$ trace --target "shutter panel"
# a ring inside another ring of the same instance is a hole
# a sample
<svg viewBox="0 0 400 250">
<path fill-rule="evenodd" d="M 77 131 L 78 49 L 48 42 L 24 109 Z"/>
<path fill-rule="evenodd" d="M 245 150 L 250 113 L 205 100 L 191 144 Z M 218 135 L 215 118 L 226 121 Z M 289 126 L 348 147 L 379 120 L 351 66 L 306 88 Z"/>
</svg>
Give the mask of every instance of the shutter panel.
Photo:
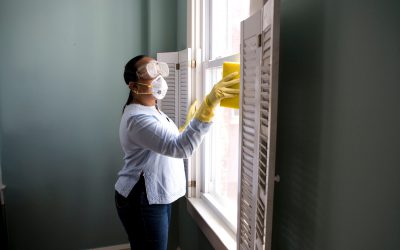
<svg viewBox="0 0 400 250">
<path fill-rule="evenodd" d="M 166 95 L 163 100 L 158 101 L 158 105 L 163 112 L 168 115 L 168 117 L 172 119 L 178 127 L 179 121 L 179 107 L 176 103 L 176 100 L 178 100 L 179 96 L 178 84 L 179 76 L 177 69 L 177 66 L 179 62 L 179 56 L 178 52 L 167 52 L 165 53 L 157 53 L 157 60 L 167 63 L 169 67 L 169 76 L 165 78 L 168 85 L 168 90 Z"/>
<path fill-rule="evenodd" d="M 259 162 L 259 180 L 257 208 L 256 218 L 257 222 L 256 227 L 256 243 L 257 249 L 271 249 L 273 209 L 273 201 L 275 174 L 276 131 L 277 118 L 278 78 L 279 56 L 279 2 L 275 0 L 270 0 L 263 6 L 262 45 L 261 76 L 260 103 L 260 117 Z"/>
<path fill-rule="evenodd" d="M 241 43 L 242 82 L 241 87 L 241 152 L 239 216 L 238 223 L 238 249 L 271 249 L 273 198 L 275 175 L 275 147 L 276 135 L 277 101 L 279 54 L 279 23 L 278 0 L 269 0 L 264 6 L 262 11 L 256 13 L 248 19 L 242 22 Z M 255 41 L 256 36 L 257 49 L 254 45 Z"/>
<path fill-rule="evenodd" d="M 186 119 L 188 108 L 191 103 L 191 49 L 189 48 L 178 52 L 157 53 L 157 60 L 168 63 L 170 72 L 169 76 L 166 79 L 168 86 L 168 91 L 164 99 L 161 100 L 159 104 L 161 110 L 169 116 L 175 123 L 179 127 L 183 125 Z M 184 165 L 187 184 L 186 196 L 190 197 L 192 192 L 191 188 L 195 188 L 191 176 L 191 165 L 189 159 L 184 159 Z"/>
<path fill-rule="evenodd" d="M 259 36 L 261 28 L 261 11 L 259 11 L 241 23 L 241 70 L 240 123 L 240 149 L 239 188 L 239 197 L 237 245 L 239 249 L 253 249 L 255 240 L 255 220 L 257 191 L 258 159 L 258 124 L 259 118 L 258 109 L 259 97 L 258 93 L 260 76 L 260 62 L 261 50 L 259 46 Z"/>
</svg>

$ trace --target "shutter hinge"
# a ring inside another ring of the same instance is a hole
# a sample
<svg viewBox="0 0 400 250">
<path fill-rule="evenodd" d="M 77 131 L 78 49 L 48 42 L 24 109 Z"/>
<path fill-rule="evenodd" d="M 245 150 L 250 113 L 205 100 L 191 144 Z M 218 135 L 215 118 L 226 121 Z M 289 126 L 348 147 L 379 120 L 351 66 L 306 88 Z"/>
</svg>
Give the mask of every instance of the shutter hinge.
<svg viewBox="0 0 400 250">
<path fill-rule="evenodd" d="M 180 64 L 178 64 L 180 63 L 176 64 L 176 70 L 180 70 Z"/>
<path fill-rule="evenodd" d="M 261 34 L 259 34 L 258 37 L 258 47 L 261 47 Z"/>
<path fill-rule="evenodd" d="M 190 187 L 196 187 L 196 181 L 192 181 L 194 180 L 190 181 L 189 180 L 188 185 Z"/>
<path fill-rule="evenodd" d="M 191 60 L 191 68 L 196 68 L 196 60 Z"/>
</svg>

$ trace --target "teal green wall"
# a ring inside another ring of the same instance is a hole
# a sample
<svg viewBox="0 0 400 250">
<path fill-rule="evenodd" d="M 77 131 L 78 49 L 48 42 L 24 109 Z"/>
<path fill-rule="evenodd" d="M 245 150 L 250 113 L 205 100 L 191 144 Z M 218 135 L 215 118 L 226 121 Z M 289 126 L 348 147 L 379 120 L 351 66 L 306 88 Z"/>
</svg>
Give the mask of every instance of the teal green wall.
<svg viewBox="0 0 400 250">
<path fill-rule="evenodd" d="M 177 39 L 177 34 L 176 30 L 177 24 L 177 0 L 170 1 L 158 0 L 148 0 L 149 11 L 147 16 L 148 26 L 148 37 L 149 55 L 155 57 L 157 52 L 161 52 L 176 51 Z M 170 30 L 172 26 L 174 29 Z"/>
<path fill-rule="evenodd" d="M 187 48 L 187 0 L 177 0 L 177 50 L 182 50 L 186 48 Z"/>
<path fill-rule="evenodd" d="M 212 250 L 213 248 L 210 243 L 206 237 L 200 229 L 197 224 L 193 219 L 191 215 L 187 211 L 187 206 L 186 202 L 187 202 L 185 198 L 181 198 L 178 202 L 179 214 L 179 245 L 182 250 Z"/>
<path fill-rule="evenodd" d="M 281 182 L 276 185 L 273 235 L 273 249 L 322 249 L 327 250 L 380 249 L 391 250 L 400 249 L 400 181 L 400 115 L 400 84 L 399 60 L 400 56 L 400 1 L 329 1 L 307 0 L 300 1 L 282 0 L 280 76 L 277 152 L 277 172 L 281 177 Z"/>
<path fill-rule="evenodd" d="M 122 154 L 119 143 L 118 132 L 121 110 L 128 93 L 122 78 L 124 63 L 137 54 L 176 50 L 176 0 L 167 1 L 125 0 L 113 1 L 101 0 L 39 1 L 0 0 L 0 30 L 1 34 L 0 59 L 0 121 L 2 149 L 1 158 L 4 181 L 7 185 L 6 200 L 11 249 L 82 249 L 123 243 L 127 243 L 127 238 L 117 217 L 113 202 L 115 176 L 122 165 Z"/>
</svg>

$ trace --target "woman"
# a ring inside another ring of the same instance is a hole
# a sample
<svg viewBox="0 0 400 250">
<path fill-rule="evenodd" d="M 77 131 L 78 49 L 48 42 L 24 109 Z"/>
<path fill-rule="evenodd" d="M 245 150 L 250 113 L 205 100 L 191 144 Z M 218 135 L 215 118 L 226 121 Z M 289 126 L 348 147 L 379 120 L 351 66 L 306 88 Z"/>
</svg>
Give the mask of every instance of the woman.
<svg viewBox="0 0 400 250">
<path fill-rule="evenodd" d="M 130 90 L 129 96 L 124 109 L 120 125 L 120 140 L 124 154 L 124 166 L 118 174 L 118 179 L 115 185 L 115 201 L 119 217 L 127 233 L 132 249 L 167 249 L 168 234 L 171 212 L 171 203 L 184 195 L 186 190 L 185 174 L 182 159 L 190 157 L 201 142 L 204 135 L 210 129 L 213 111 L 221 99 L 233 97 L 239 94 L 239 90 L 229 88 L 233 85 L 238 83 L 239 79 L 232 80 L 237 73 L 231 74 L 216 84 L 211 92 L 207 96 L 196 113 L 188 115 L 187 123 L 180 133 L 174 122 L 157 107 L 157 101 L 165 96 L 168 86 L 164 79 L 168 74 L 168 66 L 164 63 L 158 62 L 149 56 L 140 55 L 130 60 L 125 66 L 124 79 Z"/>
</svg>

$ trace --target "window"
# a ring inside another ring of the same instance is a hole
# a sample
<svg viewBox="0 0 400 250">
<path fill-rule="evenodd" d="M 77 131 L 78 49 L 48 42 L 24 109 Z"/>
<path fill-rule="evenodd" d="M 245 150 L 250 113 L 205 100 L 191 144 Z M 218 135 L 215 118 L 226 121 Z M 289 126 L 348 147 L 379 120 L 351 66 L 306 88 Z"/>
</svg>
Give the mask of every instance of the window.
<svg viewBox="0 0 400 250">
<path fill-rule="evenodd" d="M 206 137 L 203 144 L 202 181 L 201 196 L 225 221 L 232 231 L 236 233 L 237 221 L 238 174 L 239 138 L 239 111 L 234 109 L 224 108 L 218 108 L 216 112 L 213 125 L 210 132 Z M 222 65 L 224 61 L 234 61 L 239 62 L 240 38 L 240 22 L 249 16 L 249 4 L 250 0 L 245 1 L 241 0 L 211 0 L 205 1 L 204 8 L 204 13 L 205 19 L 203 31 L 203 65 L 204 93 L 208 93 L 214 84 L 222 78 Z"/>
<path fill-rule="evenodd" d="M 208 9 L 206 4 L 205 14 L 210 17 L 208 25 L 209 29 L 204 31 L 207 38 L 207 31 L 208 33 L 208 37 L 209 49 L 209 55 L 208 59 L 214 59 L 239 53 L 240 47 L 240 22 L 249 16 L 249 8 L 250 0 L 209 0 Z"/>
<path fill-rule="evenodd" d="M 193 166 L 188 173 L 189 189 L 187 208 L 215 249 L 271 249 L 271 241 L 274 184 L 280 177 L 275 175 L 275 154 L 279 52 L 279 0 L 267 0 L 262 8 L 260 0 L 193 0 L 188 2 L 189 17 L 188 22 L 188 44 L 193 50 L 192 56 L 201 67 L 192 67 L 192 95 L 188 100 L 194 99 L 193 92 L 197 99 L 211 90 L 213 84 L 221 78 L 223 61 L 241 61 L 241 110 L 218 108 L 211 131 L 205 139 L 202 150 L 191 159 Z M 249 3 L 253 6 L 254 13 L 249 19 Z"/>
</svg>

